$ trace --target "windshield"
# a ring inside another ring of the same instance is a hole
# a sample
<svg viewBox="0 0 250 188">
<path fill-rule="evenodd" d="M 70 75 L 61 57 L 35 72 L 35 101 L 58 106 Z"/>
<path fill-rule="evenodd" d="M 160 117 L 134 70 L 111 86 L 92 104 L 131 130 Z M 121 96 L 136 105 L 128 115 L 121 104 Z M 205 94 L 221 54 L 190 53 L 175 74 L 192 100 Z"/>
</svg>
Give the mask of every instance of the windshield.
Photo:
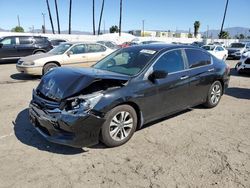
<svg viewBox="0 0 250 188">
<path fill-rule="evenodd" d="M 208 51 L 210 51 L 214 50 L 215 46 L 203 46 L 202 48 Z"/>
<path fill-rule="evenodd" d="M 67 43 L 63 44 L 65 43 L 61 44 L 50 51 L 48 52 L 51 54 L 56 55 L 60 55 L 66 52 L 72 45 L 72 44 Z"/>
<path fill-rule="evenodd" d="M 113 72 L 127 75 L 132 76 L 138 74 L 148 63 L 156 53 L 156 51 L 152 50 L 145 49 L 139 48 L 124 48 L 113 53 L 97 63 L 93 67 L 97 69 L 105 70 Z"/>
<path fill-rule="evenodd" d="M 229 46 L 232 48 L 244 48 L 245 46 L 245 44 L 241 43 L 233 43 Z"/>
</svg>

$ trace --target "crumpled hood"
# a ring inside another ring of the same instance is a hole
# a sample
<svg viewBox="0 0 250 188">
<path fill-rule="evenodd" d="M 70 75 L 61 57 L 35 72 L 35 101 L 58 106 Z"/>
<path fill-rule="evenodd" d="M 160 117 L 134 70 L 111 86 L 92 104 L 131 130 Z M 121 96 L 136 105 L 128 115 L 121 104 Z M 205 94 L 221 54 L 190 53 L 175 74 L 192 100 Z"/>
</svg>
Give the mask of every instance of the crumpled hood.
<svg viewBox="0 0 250 188">
<path fill-rule="evenodd" d="M 128 81 L 130 77 L 125 75 L 120 74 L 102 70 L 91 68 L 57 68 L 53 70 L 44 75 L 40 83 L 37 88 L 37 90 L 45 96 L 54 100 L 59 101 L 73 96 L 77 94 L 79 94 L 86 88 L 94 82 L 98 80 L 104 79 L 111 80 L 119 80 Z"/>
</svg>

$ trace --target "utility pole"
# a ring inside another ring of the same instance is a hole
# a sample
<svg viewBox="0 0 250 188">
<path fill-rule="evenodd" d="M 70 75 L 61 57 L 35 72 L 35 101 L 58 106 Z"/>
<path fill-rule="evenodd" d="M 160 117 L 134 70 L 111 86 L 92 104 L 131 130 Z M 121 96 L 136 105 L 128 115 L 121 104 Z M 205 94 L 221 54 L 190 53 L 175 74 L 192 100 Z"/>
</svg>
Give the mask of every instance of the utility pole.
<svg viewBox="0 0 250 188">
<path fill-rule="evenodd" d="M 48 11 L 51 24 L 52 29 L 52 33 L 55 34 L 53 22 L 51 13 L 49 4 L 48 0 L 46 0 L 47 6 Z"/>
<path fill-rule="evenodd" d="M 105 34 L 105 19 L 103 22 L 103 34 Z"/>
<path fill-rule="evenodd" d="M 71 14 L 72 4 L 72 0 L 70 0 L 69 13 L 69 25 L 68 34 L 71 34 Z"/>
<path fill-rule="evenodd" d="M 43 19 L 43 25 L 42 29 L 43 31 L 41 32 L 46 33 L 45 20 L 45 13 L 42 13 Z"/>
<path fill-rule="evenodd" d="M 145 20 L 142 20 L 142 35 L 144 38 L 145 34 L 145 29 L 144 31 L 145 27 Z"/>
<path fill-rule="evenodd" d="M 209 25 L 207 25 L 207 40 L 209 37 Z"/>
<path fill-rule="evenodd" d="M 18 25 L 20 28 L 20 20 L 19 15 L 17 15 Z"/>
<path fill-rule="evenodd" d="M 55 6 L 56 10 L 57 22 L 58 30 L 58 34 L 60 34 L 60 28 L 59 15 L 58 11 L 57 0 L 55 0 Z"/>
<path fill-rule="evenodd" d="M 228 7 L 229 0 L 227 0 L 225 9 L 224 14 L 224 15 L 221 27 L 220 34 L 222 33 L 224 24 L 227 11 L 227 7 Z M 221 36 L 220 37 L 221 39 Z"/>
</svg>

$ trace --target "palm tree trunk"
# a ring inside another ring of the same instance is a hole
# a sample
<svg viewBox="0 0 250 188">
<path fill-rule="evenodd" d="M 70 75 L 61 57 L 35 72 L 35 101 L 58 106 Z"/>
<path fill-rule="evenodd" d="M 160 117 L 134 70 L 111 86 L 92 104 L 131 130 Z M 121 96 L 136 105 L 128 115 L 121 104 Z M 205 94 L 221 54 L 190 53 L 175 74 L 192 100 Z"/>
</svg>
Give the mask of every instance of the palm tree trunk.
<svg viewBox="0 0 250 188">
<path fill-rule="evenodd" d="M 68 34 L 71 34 L 71 14 L 72 4 L 72 0 L 70 0 L 69 13 L 69 23 Z"/>
<path fill-rule="evenodd" d="M 93 35 L 95 35 L 95 0 L 93 0 Z"/>
<path fill-rule="evenodd" d="M 104 6 L 105 0 L 102 1 L 102 6 L 100 16 L 98 30 L 98 35 L 100 35 L 100 31 L 102 18 Z"/>
<path fill-rule="evenodd" d="M 52 18 L 49 4 L 48 0 L 46 0 L 48 11 L 51 24 L 52 29 L 52 33 L 55 34 L 54 29 L 53 22 Z"/>
<path fill-rule="evenodd" d="M 122 16 L 122 0 L 120 0 L 120 13 L 119 26 L 119 36 L 121 36 L 121 30 Z"/>
<path fill-rule="evenodd" d="M 227 0 L 225 8 L 224 15 L 221 27 L 220 34 L 222 33 L 224 25 L 226 15 L 227 11 L 228 4 L 229 0 Z"/>
<path fill-rule="evenodd" d="M 58 34 L 60 34 L 60 28 L 59 15 L 58 11 L 57 0 L 55 0 L 55 5 L 57 18 Z"/>
</svg>

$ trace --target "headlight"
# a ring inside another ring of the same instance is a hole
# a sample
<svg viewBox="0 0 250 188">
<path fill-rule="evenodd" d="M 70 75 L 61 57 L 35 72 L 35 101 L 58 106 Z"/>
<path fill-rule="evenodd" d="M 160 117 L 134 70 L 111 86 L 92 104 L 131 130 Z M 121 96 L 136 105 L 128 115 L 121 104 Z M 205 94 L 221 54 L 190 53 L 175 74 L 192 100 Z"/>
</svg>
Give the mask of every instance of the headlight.
<svg viewBox="0 0 250 188">
<path fill-rule="evenodd" d="M 89 111 L 89 110 L 93 109 L 95 105 L 99 102 L 103 95 L 102 93 L 95 93 L 93 94 L 87 95 L 75 97 L 76 98 L 71 98 L 67 100 L 64 109 L 65 111 L 76 114 L 76 113 Z"/>
<path fill-rule="evenodd" d="M 21 65 L 31 66 L 36 64 L 33 62 L 22 62 L 24 63 Z"/>
</svg>

